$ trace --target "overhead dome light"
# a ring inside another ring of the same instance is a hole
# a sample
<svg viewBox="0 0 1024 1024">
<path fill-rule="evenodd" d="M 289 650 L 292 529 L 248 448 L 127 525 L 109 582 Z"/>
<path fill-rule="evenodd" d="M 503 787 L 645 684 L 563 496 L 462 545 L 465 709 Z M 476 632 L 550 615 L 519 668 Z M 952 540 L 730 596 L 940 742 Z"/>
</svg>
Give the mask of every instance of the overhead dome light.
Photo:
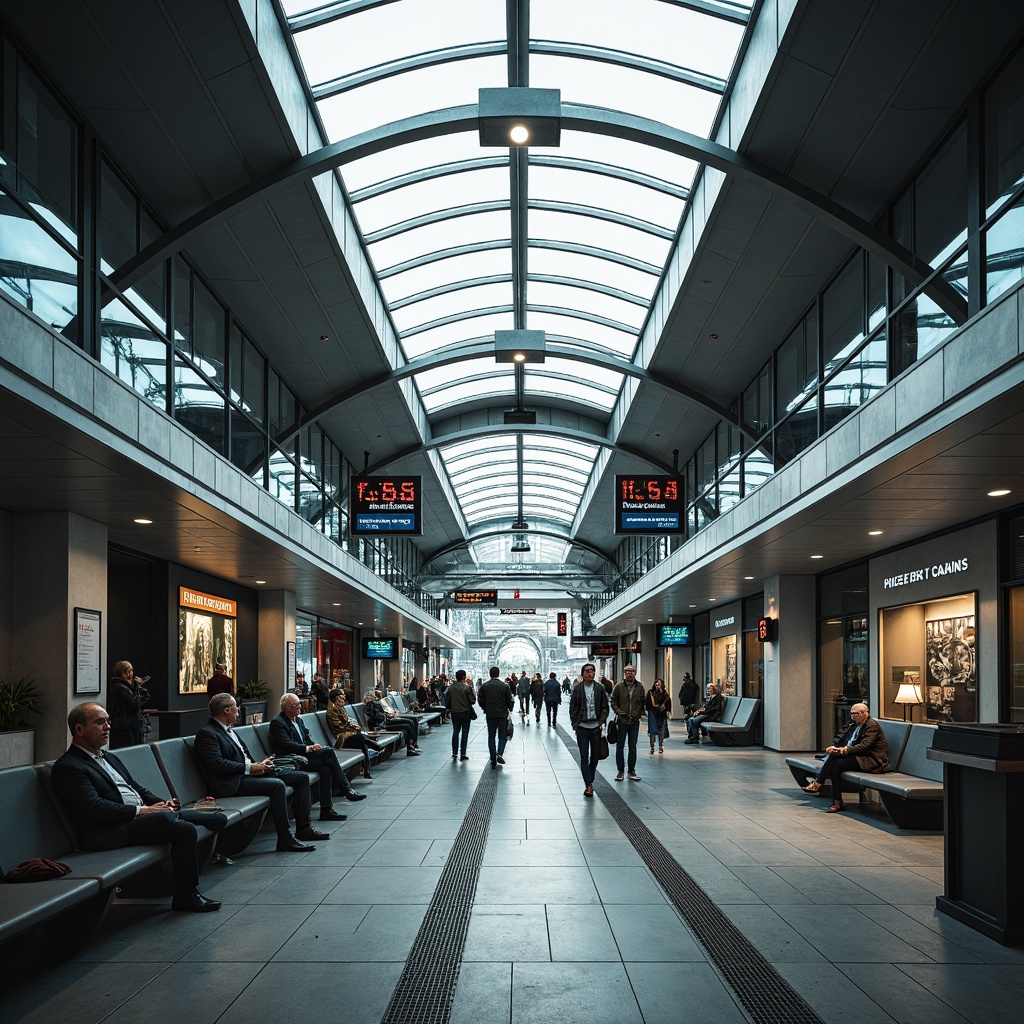
<svg viewBox="0 0 1024 1024">
<path fill-rule="evenodd" d="M 1011 489 L 1005 488 L 1003 489 L 997 489 L 987 492 L 988 497 L 1002 497 L 1007 495 L 1011 493 Z"/>
<path fill-rule="evenodd" d="M 151 525 L 153 522 L 153 520 L 146 518 L 140 518 L 142 517 L 133 519 L 134 523 L 142 525 Z"/>
<path fill-rule="evenodd" d="M 882 535 L 884 531 L 879 529 L 868 531 L 868 536 L 878 536 Z"/>
<path fill-rule="evenodd" d="M 525 125 L 517 124 L 510 129 L 509 136 L 511 142 L 516 145 L 522 145 L 526 143 L 529 138 L 530 134 L 528 129 Z"/>
<path fill-rule="evenodd" d="M 525 362 L 527 357 L 524 353 L 516 353 L 513 357 L 513 361 L 519 363 Z"/>
</svg>

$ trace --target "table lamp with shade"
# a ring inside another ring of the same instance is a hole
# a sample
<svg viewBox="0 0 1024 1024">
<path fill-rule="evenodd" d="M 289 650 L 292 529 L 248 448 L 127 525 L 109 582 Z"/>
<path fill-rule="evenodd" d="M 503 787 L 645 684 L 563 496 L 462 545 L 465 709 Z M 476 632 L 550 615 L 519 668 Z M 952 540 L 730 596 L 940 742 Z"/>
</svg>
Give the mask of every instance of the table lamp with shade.
<svg viewBox="0 0 1024 1024">
<path fill-rule="evenodd" d="M 908 706 L 910 709 L 910 716 L 909 720 L 913 722 L 913 707 L 924 703 L 921 693 L 919 685 L 908 682 L 904 682 L 899 685 L 897 693 L 894 699 L 894 703 L 903 705 L 904 722 L 908 721 Z"/>
</svg>

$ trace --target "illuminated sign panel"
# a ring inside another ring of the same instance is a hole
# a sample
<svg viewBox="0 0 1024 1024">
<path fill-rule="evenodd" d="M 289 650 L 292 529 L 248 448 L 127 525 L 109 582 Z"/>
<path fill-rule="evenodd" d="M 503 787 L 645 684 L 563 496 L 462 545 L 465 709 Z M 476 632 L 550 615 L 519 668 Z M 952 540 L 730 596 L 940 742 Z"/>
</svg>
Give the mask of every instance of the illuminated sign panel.
<svg viewBox="0 0 1024 1024">
<path fill-rule="evenodd" d="M 559 612 L 557 615 L 557 635 L 563 637 L 567 635 L 568 623 L 568 616 L 566 612 Z"/>
<path fill-rule="evenodd" d="M 618 652 L 618 644 L 611 642 L 595 643 L 590 645 L 590 658 L 604 658 L 615 657 Z"/>
<path fill-rule="evenodd" d="M 657 624 L 657 647 L 687 647 L 692 646 L 692 628 L 690 623 L 682 623 L 678 624 Z"/>
<path fill-rule="evenodd" d="M 354 478 L 352 482 L 350 506 L 350 522 L 352 535 L 393 535 L 418 536 L 422 534 L 421 510 L 421 476 L 404 477 L 366 477 Z"/>
<path fill-rule="evenodd" d="M 684 488 L 680 479 L 674 476 L 630 475 L 616 475 L 615 513 L 615 534 L 673 534 L 685 532 Z"/>
<path fill-rule="evenodd" d="M 383 660 L 397 660 L 399 656 L 399 643 L 397 637 L 363 637 L 362 642 L 362 655 L 364 659 Z"/>
<path fill-rule="evenodd" d="M 774 619 L 763 617 L 758 620 L 757 633 L 758 641 L 763 643 L 768 642 L 773 642 L 775 638 Z"/>
<path fill-rule="evenodd" d="M 483 590 L 479 591 L 454 591 L 454 604 L 459 605 L 492 606 L 496 607 L 498 602 L 498 590 Z"/>
</svg>

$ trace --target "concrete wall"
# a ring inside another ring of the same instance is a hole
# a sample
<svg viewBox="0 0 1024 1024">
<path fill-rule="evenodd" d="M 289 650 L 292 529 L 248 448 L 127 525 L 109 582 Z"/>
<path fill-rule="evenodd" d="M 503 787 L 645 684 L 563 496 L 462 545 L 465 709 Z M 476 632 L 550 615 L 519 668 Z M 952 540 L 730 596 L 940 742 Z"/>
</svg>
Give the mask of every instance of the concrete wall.
<svg viewBox="0 0 1024 1024">
<path fill-rule="evenodd" d="M 781 752 L 813 749 L 816 743 L 815 701 L 816 659 L 816 585 L 814 576 L 777 576 L 765 580 L 765 616 L 777 619 L 775 643 L 765 644 L 764 746 Z"/>
</svg>

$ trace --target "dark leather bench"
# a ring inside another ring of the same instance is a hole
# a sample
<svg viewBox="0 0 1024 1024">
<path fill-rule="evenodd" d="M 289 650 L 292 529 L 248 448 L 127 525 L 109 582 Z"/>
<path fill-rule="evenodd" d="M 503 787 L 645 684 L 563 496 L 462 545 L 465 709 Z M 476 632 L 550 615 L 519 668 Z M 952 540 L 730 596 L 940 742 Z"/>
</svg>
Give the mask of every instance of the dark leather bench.
<svg viewBox="0 0 1024 1024">
<path fill-rule="evenodd" d="M 358 703 L 347 706 L 346 710 L 353 715 L 360 726 L 380 744 L 389 747 L 391 751 L 395 751 L 404 746 L 404 733 L 396 731 L 383 731 L 375 732 L 367 730 L 367 725 L 364 704 Z"/>
<path fill-rule="evenodd" d="M 387 737 L 376 737 L 377 741 L 384 749 L 380 751 L 372 750 L 368 751 L 371 765 L 387 759 L 397 747 L 398 734 L 391 734 Z M 336 739 L 329 726 L 326 711 L 319 711 L 314 714 L 325 740 L 321 741 L 330 746 L 340 753 L 340 749 L 360 755 L 361 751 L 357 748 L 338 748 L 334 747 Z M 353 706 L 347 706 L 346 710 L 350 713 L 350 720 L 362 725 L 362 719 Z M 313 727 L 309 726 L 312 735 Z"/>
<path fill-rule="evenodd" d="M 411 702 L 407 695 L 390 691 L 387 695 L 389 702 L 396 712 L 401 715 L 414 717 L 419 721 L 421 734 L 429 732 L 430 727 L 440 723 L 442 716 L 440 712 L 426 711 L 415 712 L 410 709 Z"/>
<path fill-rule="evenodd" d="M 726 696 L 722 720 L 702 723 L 701 728 L 711 739 L 716 746 L 752 746 L 754 731 L 760 711 L 761 701 L 757 698 L 742 698 Z"/>
<path fill-rule="evenodd" d="M 944 785 L 941 763 L 928 760 L 926 752 L 931 745 L 936 731 L 934 726 L 886 720 L 879 720 L 887 741 L 890 763 L 896 771 L 882 774 L 857 771 L 844 772 L 842 777 L 843 786 L 859 793 L 863 802 L 869 792 L 877 792 L 883 807 L 898 827 L 908 829 L 939 830 L 943 828 Z M 786 759 L 793 776 L 802 787 L 817 774 L 821 764 L 819 759 L 794 756 Z"/>
</svg>

